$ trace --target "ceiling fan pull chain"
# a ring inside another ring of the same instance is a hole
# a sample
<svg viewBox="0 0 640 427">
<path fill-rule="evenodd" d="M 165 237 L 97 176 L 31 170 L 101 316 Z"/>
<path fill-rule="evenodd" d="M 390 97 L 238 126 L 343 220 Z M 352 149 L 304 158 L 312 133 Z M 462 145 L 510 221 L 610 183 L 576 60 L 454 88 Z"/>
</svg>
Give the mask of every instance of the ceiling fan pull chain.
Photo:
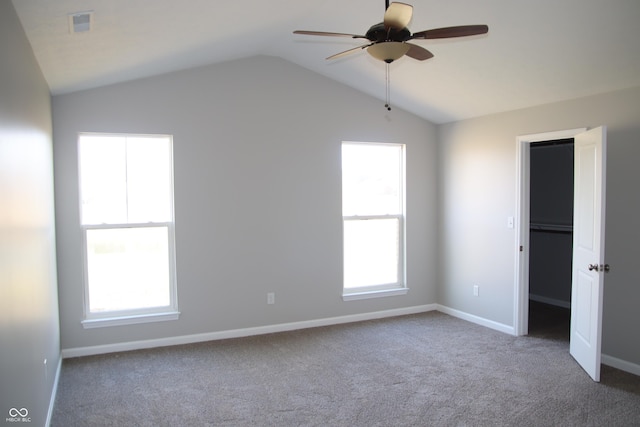
<svg viewBox="0 0 640 427">
<path fill-rule="evenodd" d="M 386 98 L 385 109 L 386 107 L 388 111 L 391 111 L 390 100 L 390 73 L 389 75 L 390 69 L 390 65 L 391 64 L 387 63 L 385 64 L 386 68 Z"/>
</svg>

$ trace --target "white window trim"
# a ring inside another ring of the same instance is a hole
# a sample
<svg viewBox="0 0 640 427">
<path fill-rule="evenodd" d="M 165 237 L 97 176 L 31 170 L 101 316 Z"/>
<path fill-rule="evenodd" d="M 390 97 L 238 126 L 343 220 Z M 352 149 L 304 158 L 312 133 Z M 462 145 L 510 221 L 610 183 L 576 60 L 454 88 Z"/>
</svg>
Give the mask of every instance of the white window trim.
<svg viewBox="0 0 640 427">
<path fill-rule="evenodd" d="M 390 288 L 367 291 L 357 291 L 348 293 L 344 293 L 342 297 L 344 301 L 350 301 L 368 299 L 386 297 L 405 295 L 408 294 L 409 288 L 405 287 L 399 287 L 394 289 Z"/>
<path fill-rule="evenodd" d="M 180 311 L 166 311 L 168 312 L 119 316 L 114 316 L 102 318 L 89 318 L 82 321 L 81 323 L 84 329 L 88 329 L 136 324 L 175 320 L 179 319 Z"/>
<path fill-rule="evenodd" d="M 405 144 L 343 141 L 341 146 L 346 144 L 355 145 L 369 145 L 373 146 L 388 145 L 402 147 L 402 152 L 400 168 L 401 179 L 400 186 L 400 205 L 402 210 L 400 214 L 374 215 L 353 215 L 343 216 L 343 222 L 350 220 L 390 219 L 393 218 L 398 219 L 399 223 L 399 255 L 398 260 L 399 282 L 374 285 L 365 287 L 351 288 L 347 289 L 342 285 L 343 292 L 342 297 L 344 301 L 348 301 L 404 295 L 408 293 L 406 277 L 406 148 Z"/>
<path fill-rule="evenodd" d="M 79 224 L 82 231 L 83 265 L 83 284 L 84 304 L 83 308 L 84 318 L 80 324 L 86 329 L 145 323 L 174 320 L 178 320 L 180 314 L 178 307 L 176 271 L 175 238 L 174 193 L 173 168 L 173 136 L 163 134 L 124 134 L 80 132 L 78 136 L 78 147 L 80 143 L 80 137 L 84 135 L 100 136 L 145 137 L 168 137 L 171 143 L 170 162 L 171 173 L 170 190 L 170 203 L 171 221 L 165 222 L 132 223 L 120 224 Z M 94 229 L 110 229 L 139 228 L 143 227 L 167 227 L 168 240 L 169 260 L 170 302 L 168 306 L 134 309 L 96 313 L 90 313 L 87 252 L 87 231 Z M 78 204 L 80 211 L 80 218 L 82 218 L 82 204 L 79 197 Z M 78 180 L 78 194 L 81 195 L 80 180 Z M 80 157 L 78 157 L 78 171 L 80 171 Z"/>
</svg>

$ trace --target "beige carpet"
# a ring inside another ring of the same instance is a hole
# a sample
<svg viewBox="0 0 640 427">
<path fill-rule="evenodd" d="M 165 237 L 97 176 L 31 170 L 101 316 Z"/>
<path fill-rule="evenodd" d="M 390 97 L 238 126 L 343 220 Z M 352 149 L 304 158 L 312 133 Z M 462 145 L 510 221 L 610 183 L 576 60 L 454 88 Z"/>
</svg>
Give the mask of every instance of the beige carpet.
<svg viewBox="0 0 640 427">
<path fill-rule="evenodd" d="M 526 337 L 513 337 L 436 312 L 424 314 L 245 338 L 64 360 L 52 422 L 53 426 L 421 426 L 640 426 L 640 378 L 603 365 L 601 384 L 593 382 L 569 355 L 567 341 L 561 334 L 544 332 Z"/>
</svg>

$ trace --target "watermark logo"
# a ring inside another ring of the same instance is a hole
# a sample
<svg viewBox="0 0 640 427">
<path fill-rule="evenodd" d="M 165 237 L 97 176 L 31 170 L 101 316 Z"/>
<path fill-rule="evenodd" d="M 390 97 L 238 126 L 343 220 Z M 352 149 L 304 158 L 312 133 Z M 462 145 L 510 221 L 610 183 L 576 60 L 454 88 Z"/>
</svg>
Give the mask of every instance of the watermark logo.
<svg viewBox="0 0 640 427">
<path fill-rule="evenodd" d="M 29 412 L 27 408 L 21 408 L 19 409 L 14 407 L 9 409 L 8 413 L 9 417 L 4 420 L 9 423 L 14 423 L 25 422 L 30 423 L 32 418 L 28 416 Z"/>
</svg>

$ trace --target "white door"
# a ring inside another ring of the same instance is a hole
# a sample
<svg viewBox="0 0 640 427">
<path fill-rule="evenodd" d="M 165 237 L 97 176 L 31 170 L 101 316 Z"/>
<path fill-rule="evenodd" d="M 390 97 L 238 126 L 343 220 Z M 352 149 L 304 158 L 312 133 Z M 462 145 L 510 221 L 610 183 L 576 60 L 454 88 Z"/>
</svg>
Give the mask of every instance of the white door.
<svg viewBox="0 0 640 427">
<path fill-rule="evenodd" d="M 605 223 L 606 127 L 600 127 L 576 135 L 574 141 L 575 161 L 574 222 L 571 314 L 570 353 L 576 360 L 596 382 L 600 379 L 603 287 L 605 268 L 604 251 Z"/>
</svg>

